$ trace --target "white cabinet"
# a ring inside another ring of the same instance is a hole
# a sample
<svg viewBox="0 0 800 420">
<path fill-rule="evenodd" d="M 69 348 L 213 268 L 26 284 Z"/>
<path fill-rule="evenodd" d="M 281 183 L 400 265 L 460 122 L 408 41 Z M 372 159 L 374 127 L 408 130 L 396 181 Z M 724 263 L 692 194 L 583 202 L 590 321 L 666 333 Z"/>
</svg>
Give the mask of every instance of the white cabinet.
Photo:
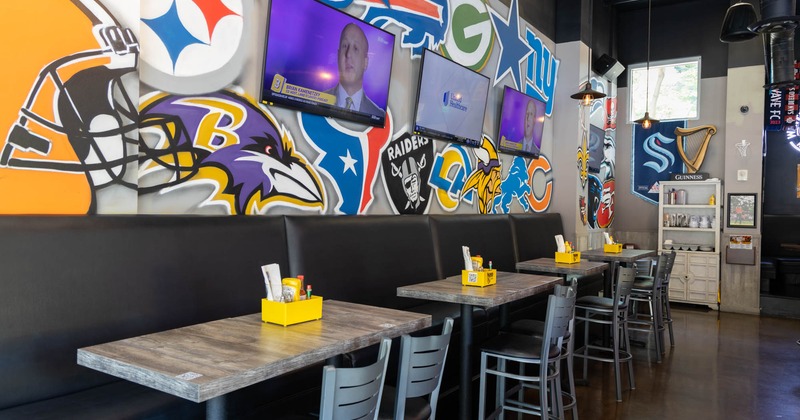
<svg viewBox="0 0 800 420">
<path fill-rule="evenodd" d="M 721 206 L 722 199 L 721 183 L 716 180 L 710 181 L 664 181 L 660 186 L 659 213 L 661 217 L 658 231 L 659 251 L 676 249 L 677 255 L 670 279 L 670 300 L 689 303 L 716 304 L 718 295 L 720 271 L 720 235 L 722 219 Z M 710 199 L 713 194 L 715 203 L 710 204 Z"/>
</svg>

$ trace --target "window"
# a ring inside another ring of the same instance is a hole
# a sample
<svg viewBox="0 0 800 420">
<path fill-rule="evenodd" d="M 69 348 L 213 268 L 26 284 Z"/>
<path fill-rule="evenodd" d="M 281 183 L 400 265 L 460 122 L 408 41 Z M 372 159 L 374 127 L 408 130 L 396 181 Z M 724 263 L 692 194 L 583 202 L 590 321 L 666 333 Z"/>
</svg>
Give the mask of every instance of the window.
<svg viewBox="0 0 800 420">
<path fill-rule="evenodd" d="M 647 90 L 647 63 L 642 63 L 629 66 L 629 110 L 628 121 L 631 122 L 642 117 L 647 109 L 652 117 L 661 120 L 690 120 L 699 118 L 699 106 L 700 56 L 666 61 L 651 62 L 649 68 L 649 106 L 646 106 Z"/>
</svg>

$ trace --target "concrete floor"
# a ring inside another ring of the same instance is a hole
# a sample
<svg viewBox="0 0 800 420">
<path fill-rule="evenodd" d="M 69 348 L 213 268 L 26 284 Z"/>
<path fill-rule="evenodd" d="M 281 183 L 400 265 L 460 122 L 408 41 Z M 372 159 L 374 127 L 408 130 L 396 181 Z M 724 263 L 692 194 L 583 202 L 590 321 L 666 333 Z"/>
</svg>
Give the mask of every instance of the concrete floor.
<svg viewBox="0 0 800 420">
<path fill-rule="evenodd" d="M 800 336 L 800 320 L 724 313 L 708 310 L 701 307 L 673 305 L 675 347 L 668 347 L 662 364 L 656 363 L 654 350 L 641 346 L 633 346 L 636 390 L 623 390 L 623 402 L 615 402 L 613 372 L 611 365 L 590 361 L 590 385 L 577 387 L 579 415 L 583 419 L 800 419 L 800 345 L 796 344 Z M 581 361 L 576 360 L 576 374 L 580 375 Z M 623 367 L 623 387 L 627 387 L 626 372 Z"/>
</svg>

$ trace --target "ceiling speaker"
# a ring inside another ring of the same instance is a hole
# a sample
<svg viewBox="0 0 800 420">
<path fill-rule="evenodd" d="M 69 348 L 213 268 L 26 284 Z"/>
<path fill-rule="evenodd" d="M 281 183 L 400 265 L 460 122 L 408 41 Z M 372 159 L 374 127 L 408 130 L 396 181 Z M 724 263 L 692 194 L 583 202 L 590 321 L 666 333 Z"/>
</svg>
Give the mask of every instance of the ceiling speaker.
<svg viewBox="0 0 800 420">
<path fill-rule="evenodd" d="M 593 62 L 593 70 L 598 74 L 604 77 L 610 81 L 614 81 L 625 69 L 625 67 L 612 57 L 604 53 L 603 55 Z"/>
</svg>

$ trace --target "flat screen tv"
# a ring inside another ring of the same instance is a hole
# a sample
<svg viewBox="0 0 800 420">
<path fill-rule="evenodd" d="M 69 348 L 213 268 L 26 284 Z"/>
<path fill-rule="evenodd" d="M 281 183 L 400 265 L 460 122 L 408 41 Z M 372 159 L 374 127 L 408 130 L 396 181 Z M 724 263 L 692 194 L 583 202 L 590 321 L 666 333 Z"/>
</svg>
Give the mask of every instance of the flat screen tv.
<svg viewBox="0 0 800 420">
<path fill-rule="evenodd" d="M 498 134 L 498 151 L 532 157 L 538 157 L 541 149 L 546 107 L 546 103 L 507 86 L 504 90 Z"/>
<path fill-rule="evenodd" d="M 270 5 L 265 57 L 260 102 L 270 105 L 277 105 L 297 109 L 301 111 L 344 119 L 374 126 L 384 127 L 394 48 L 394 35 L 329 6 L 314 0 L 271 0 Z"/>
<path fill-rule="evenodd" d="M 484 116 L 490 84 L 490 78 L 460 65 L 429 50 L 425 50 L 422 57 L 416 107 L 414 133 L 421 135 L 448 141 L 457 141 L 473 146 L 479 146 L 482 140 Z"/>
</svg>

